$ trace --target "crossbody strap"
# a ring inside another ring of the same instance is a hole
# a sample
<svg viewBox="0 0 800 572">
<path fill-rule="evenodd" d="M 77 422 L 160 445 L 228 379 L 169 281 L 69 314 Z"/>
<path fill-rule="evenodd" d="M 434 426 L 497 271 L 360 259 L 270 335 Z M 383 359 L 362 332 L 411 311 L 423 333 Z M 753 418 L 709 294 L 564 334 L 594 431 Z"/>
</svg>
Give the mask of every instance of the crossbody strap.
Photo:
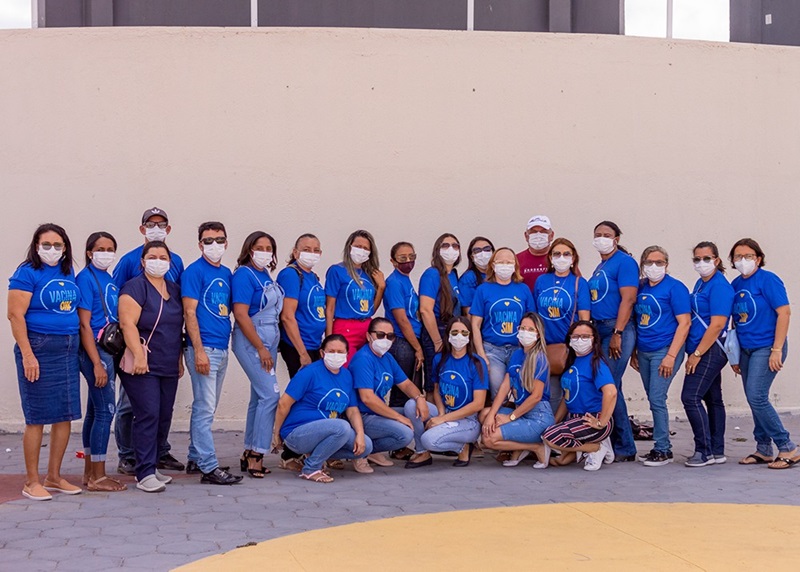
<svg viewBox="0 0 800 572">
<path fill-rule="evenodd" d="M 709 326 L 693 308 L 692 312 L 697 318 L 707 331 Z M 725 351 L 725 349 L 722 343 L 720 341 L 718 336 L 716 340 L 715 340 L 717 345 L 724 351 Z"/>
<path fill-rule="evenodd" d="M 145 345 L 149 347 L 149 344 L 160 320 L 162 313 L 164 305 L 164 297 L 159 291 L 160 299 L 160 305 L 158 314 L 156 320 L 149 336 L 145 344 Z M 166 288 L 166 281 L 165 286 Z"/>
<path fill-rule="evenodd" d="M 570 326 L 575 322 L 575 318 L 577 313 L 578 300 L 579 278 L 576 274 L 575 276 L 575 289 L 574 302 L 573 311 L 571 319 Z"/>
<path fill-rule="evenodd" d="M 101 285 L 90 264 L 88 268 L 89 273 L 91 274 L 97 284 L 101 302 L 102 307 L 107 324 L 110 323 L 109 315 L 106 304 L 105 300 L 105 296 Z"/>
</svg>

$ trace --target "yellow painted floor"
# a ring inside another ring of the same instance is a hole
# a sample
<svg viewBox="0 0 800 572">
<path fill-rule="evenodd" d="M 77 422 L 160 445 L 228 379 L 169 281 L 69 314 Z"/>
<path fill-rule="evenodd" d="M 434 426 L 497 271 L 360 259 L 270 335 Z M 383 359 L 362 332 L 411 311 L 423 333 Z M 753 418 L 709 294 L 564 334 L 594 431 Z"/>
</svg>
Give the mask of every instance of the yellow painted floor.
<svg viewBox="0 0 800 572">
<path fill-rule="evenodd" d="M 647 570 L 756 570 L 760 568 L 787 570 L 796 568 L 800 534 L 800 507 L 767 505 L 695 504 L 575 503 L 461 511 L 394 518 L 322 529 L 284 537 L 210 557 L 179 568 L 181 572 L 227 571 L 364 570 L 394 571 L 425 570 Z"/>
</svg>

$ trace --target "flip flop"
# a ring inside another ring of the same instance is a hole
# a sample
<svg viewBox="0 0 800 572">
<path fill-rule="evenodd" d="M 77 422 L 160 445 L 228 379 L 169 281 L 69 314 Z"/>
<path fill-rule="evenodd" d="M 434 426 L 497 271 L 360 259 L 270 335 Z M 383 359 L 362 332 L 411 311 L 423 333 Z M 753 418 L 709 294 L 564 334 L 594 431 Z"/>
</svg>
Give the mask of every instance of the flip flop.
<svg viewBox="0 0 800 572">
<path fill-rule="evenodd" d="M 739 465 L 745 465 L 768 464 L 774 462 L 774 459 L 766 459 L 755 454 L 751 454 L 739 461 Z"/>
<path fill-rule="evenodd" d="M 503 461 L 502 465 L 505 467 L 514 467 L 521 463 L 521 462 L 531 454 L 531 450 L 523 450 L 517 459 L 510 459 Z"/>
<path fill-rule="evenodd" d="M 768 464 L 768 469 L 775 469 L 779 470 L 784 469 L 788 469 L 800 462 L 800 457 L 794 458 L 783 457 L 777 456 L 774 461 Z M 783 466 L 776 466 L 776 463 L 783 463 Z"/>
</svg>

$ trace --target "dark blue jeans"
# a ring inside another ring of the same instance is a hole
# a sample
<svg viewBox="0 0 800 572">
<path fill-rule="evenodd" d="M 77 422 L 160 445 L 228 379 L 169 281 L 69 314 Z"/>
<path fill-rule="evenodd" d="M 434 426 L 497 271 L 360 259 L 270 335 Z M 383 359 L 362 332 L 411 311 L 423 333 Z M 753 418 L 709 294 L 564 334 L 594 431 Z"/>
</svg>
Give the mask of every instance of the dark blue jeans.
<svg viewBox="0 0 800 572">
<path fill-rule="evenodd" d="M 418 389 L 422 390 L 422 371 L 415 370 L 416 360 L 415 351 L 411 345 L 405 338 L 396 338 L 389 351 L 394 358 L 405 375 L 410 380 L 416 385 Z M 391 390 L 389 406 L 403 408 L 408 398 L 402 391 L 394 385 Z"/>
<path fill-rule="evenodd" d="M 622 387 L 622 379 L 628 364 L 636 343 L 636 335 L 633 322 L 629 321 L 622 333 L 621 346 L 621 355 L 617 360 L 609 357 L 609 344 L 616 325 L 616 320 L 602 320 L 595 323 L 600 334 L 604 354 L 606 358 L 616 385 L 617 393 L 617 400 L 613 414 L 614 427 L 611 435 L 611 439 L 615 454 L 621 456 L 634 456 L 637 452 L 628 416 L 627 406 Z"/>
<path fill-rule="evenodd" d="M 694 434 L 695 450 L 707 458 L 711 455 L 724 455 L 724 441 L 726 414 L 721 391 L 721 373 L 727 362 L 727 358 L 723 350 L 715 343 L 700 359 L 694 373 L 685 376 L 681 396 L 682 402 Z"/>
<path fill-rule="evenodd" d="M 423 367 L 425 376 L 424 387 L 426 392 L 433 392 L 434 386 L 432 379 L 432 365 L 433 359 L 437 352 L 436 351 L 433 341 L 425 328 L 423 326 L 420 340 L 424 356 L 424 365 Z M 444 336 L 446 327 L 442 324 L 438 324 L 438 330 L 441 338 Z"/>
<path fill-rule="evenodd" d="M 81 348 L 79 355 L 80 370 L 87 382 L 88 388 L 88 398 L 82 433 L 82 438 L 85 455 L 91 455 L 92 462 L 105 462 L 106 458 L 111 427 L 115 412 L 115 371 L 113 357 L 98 346 L 97 350 L 108 377 L 108 383 L 102 388 L 95 387 L 94 366 L 89 358 L 88 354 Z"/>
</svg>

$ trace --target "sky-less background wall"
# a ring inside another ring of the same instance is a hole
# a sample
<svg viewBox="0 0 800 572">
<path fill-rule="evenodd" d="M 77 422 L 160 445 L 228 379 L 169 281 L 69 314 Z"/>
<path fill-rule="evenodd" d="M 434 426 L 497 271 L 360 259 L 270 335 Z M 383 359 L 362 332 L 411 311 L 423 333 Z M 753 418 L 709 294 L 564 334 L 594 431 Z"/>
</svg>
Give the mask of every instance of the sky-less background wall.
<svg viewBox="0 0 800 572">
<path fill-rule="evenodd" d="M 796 48 L 574 35 L 323 29 L 228 30 L 163 28 L 0 31 L 0 132 L 0 187 L 5 207 L 5 254 L 0 261 L 0 275 L 11 275 L 37 223 L 54 221 L 66 226 L 77 245 L 98 228 L 114 232 L 123 252 L 140 244 L 139 216 L 153 204 L 169 211 L 174 229 L 169 242 L 188 262 L 196 258 L 196 225 L 207 219 L 220 219 L 228 225 L 232 250 L 255 228 L 276 234 L 281 260 L 298 234 L 311 231 L 320 235 L 325 253 L 319 272 L 337 260 L 348 232 L 363 227 L 376 234 L 385 271 L 391 244 L 400 239 L 413 241 L 421 254 L 417 277 L 438 234 L 453 231 L 465 245 L 476 233 L 521 250 L 525 223 L 535 212 L 550 214 L 557 233 L 575 240 L 586 272 L 598 262 L 590 245 L 592 226 L 603 218 L 617 221 L 624 230 L 623 243 L 636 253 L 656 242 L 672 253 L 671 272 L 691 286 L 695 279 L 689 258 L 691 247 L 700 240 L 715 240 L 725 249 L 743 235 L 759 238 L 768 255 L 769 267 L 784 277 L 793 301 L 800 295 L 793 234 L 798 220 L 796 189 L 800 174 L 800 107 L 800 59 Z M 0 328 L 0 392 L 0 428 L 19 429 L 21 422 L 9 327 Z M 220 427 L 241 428 L 250 387 L 233 358 L 218 416 Z M 788 364 L 772 389 L 780 409 L 800 407 L 800 363 L 791 349 Z M 746 407 L 738 378 L 726 371 L 723 392 L 732 410 Z M 647 411 L 639 377 L 630 372 L 624 382 L 634 412 Z M 191 385 L 183 379 L 177 404 L 176 427 L 187 426 Z M 670 393 L 673 410 L 679 415 L 681 375 Z"/>
</svg>

